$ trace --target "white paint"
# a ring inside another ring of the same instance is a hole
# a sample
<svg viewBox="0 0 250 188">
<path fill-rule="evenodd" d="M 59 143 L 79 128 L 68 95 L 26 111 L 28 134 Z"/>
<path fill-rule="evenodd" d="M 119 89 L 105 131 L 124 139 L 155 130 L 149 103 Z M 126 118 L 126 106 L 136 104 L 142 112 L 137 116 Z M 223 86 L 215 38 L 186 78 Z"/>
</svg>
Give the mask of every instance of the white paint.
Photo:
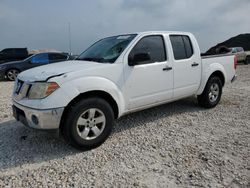
<svg viewBox="0 0 250 188">
<path fill-rule="evenodd" d="M 195 38 L 191 33 L 179 32 L 144 32 L 138 34 L 130 44 L 113 64 L 105 64 L 83 61 L 73 61 L 57 63 L 28 70 L 20 74 L 18 78 L 27 82 L 40 81 L 45 81 L 49 76 L 64 74 L 63 75 L 51 78 L 47 81 L 56 82 L 61 87 L 45 99 L 37 100 L 21 99 L 18 103 L 25 106 L 37 109 L 47 109 L 61 107 L 65 107 L 76 97 L 82 93 L 95 90 L 104 91 L 110 94 L 117 103 L 119 110 L 119 117 L 125 114 L 179 99 L 189 96 L 201 94 L 206 84 L 208 79 L 213 72 L 218 71 L 223 73 L 226 82 L 229 82 L 235 74 L 234 65 L 233 67 L 234 56 L 211 57 L 206 59 L 201 59 L 199 47 Z M 166 44 L 166 50 L 168 58 L 166 62 L 158 62 L 151 64 L 132 66 L 128 66 L 128 55 L 133 47 L 142 37 L 155 34 L 163 36 Z M 172 48 L 169 38 L 169 34 L 187 35 L 190 37 L 194 50 L 194 54 L 190 59 L 176 61 L 173 57 Z M 174 68 L 169 71 L 162 71 L 167 66 Z M 195 67 L 191 66 L 194 62 L 200 64 Z"/>
</svg>

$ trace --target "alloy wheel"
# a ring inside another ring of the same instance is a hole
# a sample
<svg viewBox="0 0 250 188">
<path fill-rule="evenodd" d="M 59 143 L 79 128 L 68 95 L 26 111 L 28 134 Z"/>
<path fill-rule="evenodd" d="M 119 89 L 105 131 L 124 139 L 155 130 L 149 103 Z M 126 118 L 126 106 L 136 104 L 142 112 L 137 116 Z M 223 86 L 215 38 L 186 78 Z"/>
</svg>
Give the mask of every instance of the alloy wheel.
<svg viewBox="0 0 250 188">
<path fill-rule="evenodd" d="M 8 71 L 7 74 L 7 78 L 12 81 L 14 81 L 19 73 L 19 71 L 14 69 L 12 69 Z"/>
<path fill-rule="evenodd" d="M 219 93 L 219 85 L 217 83 L 213 83 L 210 88 L 209 95 L 209 99 L 211 103 L 212 101 L 212 103 L 216 101 L 218 99 Z"/>
<path fill-rule="evenodd" d="M 77 132 L 79 136 L 83 139 L 88 140 L 92 140 L 98 137 L 103 131 L 105 127 L 106 123 L 106 118 L 103 112 L 100 110 L 96 108 L 90 108 L 82 113 L 79 117 L 77 121 Z"/>
</svg>

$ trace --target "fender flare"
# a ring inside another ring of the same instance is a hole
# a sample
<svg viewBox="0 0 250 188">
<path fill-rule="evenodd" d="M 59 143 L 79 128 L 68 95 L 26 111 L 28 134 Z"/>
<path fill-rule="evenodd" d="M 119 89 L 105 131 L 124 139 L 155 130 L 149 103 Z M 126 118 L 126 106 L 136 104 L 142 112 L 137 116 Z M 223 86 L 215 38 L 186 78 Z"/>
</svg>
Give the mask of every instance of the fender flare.
<svg viewBox="0 0 250 188">
<path fill-rule="evenodd" d="M 66 106 L 72 101 L 80 95 L 88 92 L 95 91 L 99 91 L 104 92 L 110 95 L 116 103 L 118 108 L 118 118 L 122 115 L 125 110 L 125 103 L 124 98 L 120 89 L 115 83 L 108 79 L 101 77 L 96 77 L 90 76 L 92 77 L 77 78 L 79 79 L 72 80 L 67 82 L 62 85 L 61 89 L 66 93 L 67 97 L 66 102 L 65 100 L 64 106 Z"/>
<path fill-rule="evenodd" d="M 221 74 L 223 75 L 225 82 L 227 79 L 227 75 L 225 70 L 223 66 L 224 65 L 222 65 L 218 63 L 214 63 L 210 64 L 208 68 L 206 70 L 202 76 L 202 80 L 199 88 L 196 94 L 197 95 L 203 94 L 202 93 L 206 85 L 208 80 L 211 76 L 213 74 L 217 72 L 223 73 Z"/>
</svg>

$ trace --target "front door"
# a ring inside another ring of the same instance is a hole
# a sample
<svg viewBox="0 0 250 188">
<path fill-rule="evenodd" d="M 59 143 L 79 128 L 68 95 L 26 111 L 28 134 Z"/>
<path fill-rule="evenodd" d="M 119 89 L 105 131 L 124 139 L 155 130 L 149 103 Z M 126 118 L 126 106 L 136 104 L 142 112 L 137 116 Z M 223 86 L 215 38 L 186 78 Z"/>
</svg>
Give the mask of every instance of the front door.
<svg viewBox="0 0 250 188">
<path fill-rule="evenodd" d="M 125 61 L 124 67 L 125 81 L 124 91 L 126 99 L 128 105 L 126 110 L 131 110 L 148 106 L 163 102 L 171 99 L 173 95 L 173 73 L 172 66 L 171 62 L 167 61 L 165 42 L 163 35 L 149 35 L 151 36 L 146 36 L 140 39 L 134 47 L 133 47 Z"/>
<path fill-rule="evenodd" d="M 39 53 L 41 54 L 37 54 L 33 56 L 32 55 L 31 61 L 29 65 L 29 68 L 37 67 L 38 66 L 45 65 L 49 63 L 49 60 L 48 53 Z"/>
</svg>

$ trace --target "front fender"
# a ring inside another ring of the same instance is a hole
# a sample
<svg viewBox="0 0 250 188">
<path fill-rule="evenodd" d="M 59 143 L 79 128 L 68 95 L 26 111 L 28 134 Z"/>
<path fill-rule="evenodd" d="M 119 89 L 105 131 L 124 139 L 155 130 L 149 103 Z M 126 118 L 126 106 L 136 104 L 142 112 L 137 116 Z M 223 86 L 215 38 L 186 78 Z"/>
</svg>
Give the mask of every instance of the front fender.
<svg viewBox="0 0 250 188">
<path fill-rule="evenodd" d="M 119 112 L 119 116 L 124 112 L 125 106 L 124 98 L 121 91 L 115 83 L 108 79 L 100 77 L 84 77 L 82 78 L 74 79 L 61 84 L 59 89 L 53 93 L 47 99 L 43 101 L 43 108 L 49 108 L 49 106 L 55 108 L 55 106 L 60 107 L 65 107 L 75 98 L 79 95 L 86 92 L 99 90 L 97 91 L 103 91 L 111 95 L 116 102 L 118 106 Z"/>
<path fill-rule="evenodd" d="M 222 64 L 217 63 L 213 63 L 206 67 L 203 67 L 202 80 L 199 88 L 196 94 L 198 95 L 202 94 L 203 91 L 205 87 L 207 82 L 210 77 L 214 72 L 218 71 L 222 73 L 226 81 L 227 79 L 228 81 L 227 76 L 225 69 Z"/>
</svg>

